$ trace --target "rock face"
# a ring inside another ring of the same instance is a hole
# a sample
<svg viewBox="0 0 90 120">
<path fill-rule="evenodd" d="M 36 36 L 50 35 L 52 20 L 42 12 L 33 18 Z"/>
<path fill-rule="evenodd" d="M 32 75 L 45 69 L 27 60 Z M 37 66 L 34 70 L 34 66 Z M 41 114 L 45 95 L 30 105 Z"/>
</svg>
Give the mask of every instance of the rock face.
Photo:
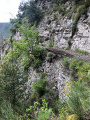
<svg viewBox="0 0 90 120">
<path fill-rule="evenodd" d="M 43 40 L 43 45 L 48 46 L 49 46 L 51 40 L 54 44 L 54 46 L 56 46 L 60 48 L 67 48 L 68 46 L 68 41 L 72 33 L 71 26 L 72 28 L 72 18 L 68 18 L 67 16 L 62 16 L 60 12 L 59 14 L 58 10 L 57 12 L 52 12 L 52 14 L 47 14 L 44 18 L 44 19 L 40 24 L 38 27 L 40 32 L 39 35 Z M 71 7 L 71 3 L 68 3 L 68 1 L 65 5 L 65 6 L 67 9 L 67 10 Z M 51 9 L 50 6 L 49 7 L 48 5 L 49 9 Z M 51 2 L 47 3 L 50 4 L 50 3 Z"/>
<path fill-rule="evenodd" d="M 64 69 L 64 67 L 61 61 L 60 62 L 60 58 L 56 56 L 54 56 L 54 59 L 53 57 L 52 62 L 47 61 L 51 58 L 46 58 L 46 59 L 43 63 L 41 67 L 40 67 L 38 71 L 39 71 L 38 73 L 32 68 L 29 69 L 29 77 L 27 85 L 28 87 L 28 92 L 31 88 L 31 86 L 30 86 L 34 81 L 39 80 L 41 73 L 44 72 L 46 74 L 48 83 L 50 88 L 54 90 L 54 91 L 58 91 L 59 96 L 63 102 L 64 98 L 65 100 L 66 94 L 65 96 L 65 91 L 68 91 L 68 87 L 67 89 L 66 84 L 69 80 L 69 76 L 68 72 Z"/>
<path fill-rule="evenodd" d="M 89 8 L 88 13 L 87 12 L 88 16 L 88 17 L 89 18 L 85 19 L 82 17 L 79 21 L 78 25 L 77 26 L 78 30 L 73 38 L 72 42 L 72 46 L 71 49 L 79 49 L 84 50 L 90 52 L 90 8 Z"/>
<path fill-rule="evenodd" d="M 0 60 L 4 60 L 3 59 L 10 49 L 11 49 L 10 44 L 7 40 L 3 40 L 1 44 L 0 55 Z"/>
<path fill-rule="evenodd" d="M 54 46 L 58 47 L 59 48 L 66 48 L 64 49 L 68 48 L 68 41 L 72 38 L 70 38 L 72 34 L 72 28 L 73 18 L 74 14 L 72 12 L 72 16 L 70 18 L 67 16 L 66 15 L 62 16 L 60 15 L 62 14 L 57 11 L 56 12 L 52 12 L 52 14 L 46 15 L 44 19 L 40 24 L 38 27 L 40 32 L 39 35 L 42 39 L 43 41 L 43 45 L 48 46 L 49 46 L 51 40 L 53 42 Z M 77 27 L 77 31 L 73 38 L 72 39 L 71 43 L 72 43 L 71 49 L 73 50 L 77 49 L 84 50 L 88 52 L 90 52 L 90 8 L 89 6 L 87 14 L 87 18 L 86 19 L 84 15 L 82 16 L 81 17 L 78 23 Z M 71 8 L 72 4 L 73 3 L 66 2 L 65 6 L 67 10 Z M 50 6 L 48 6 L 49 8 L 50 10 Z M 51 2 L 47 3 L 50 4 L 50 3 Z"/>
<path fill-rule="evenodd" d="M 45 45 L 49 46 L 51 40 L 54 44 L 54 46 L 56 46 L 60 48 L 67 48 L 68 46 L 68 39 L 70 38 L 71 34 L 71 29 L 70 27 L 72 23 L 72 20 L 70 20 L 66 18 L 64 18 L 60 20 L 59 19 L 57 23 L 56 21 L 59 17 L 60 19 L 60 14 L 58 14 L 58 12 L 50 16 L 46 16 L 43 22 L 39 25 L 39 29 L 40 31 L 39 36 L 43 38 L 44 37 L 43 45 Z M 54 20 L 55 14 L 56 16 L 56 20 Z M 48 25 L 48 21 L 51 20 L 51 21 Z"/>
</svg>

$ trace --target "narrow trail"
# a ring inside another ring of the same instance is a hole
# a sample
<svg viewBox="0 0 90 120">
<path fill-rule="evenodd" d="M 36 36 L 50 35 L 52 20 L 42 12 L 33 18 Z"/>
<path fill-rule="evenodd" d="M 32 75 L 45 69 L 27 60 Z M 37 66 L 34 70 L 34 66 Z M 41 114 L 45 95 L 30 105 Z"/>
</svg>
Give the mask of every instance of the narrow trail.
<svg viewBox="0 0 90 120">
<path fill-rule="evenodd" d="M 52 52 L 56 54 L 59 54 L 67 56 L 67 57 L 74 58 L 74 57 L 77 58 L 88 61 L 90 60 L 90 56 L 88 55 L 84 55 L 79 53 L 73 52 L 69 50 L 60 49 L 54 48 L 46 48 L 46 50 Z"/>
</svg>

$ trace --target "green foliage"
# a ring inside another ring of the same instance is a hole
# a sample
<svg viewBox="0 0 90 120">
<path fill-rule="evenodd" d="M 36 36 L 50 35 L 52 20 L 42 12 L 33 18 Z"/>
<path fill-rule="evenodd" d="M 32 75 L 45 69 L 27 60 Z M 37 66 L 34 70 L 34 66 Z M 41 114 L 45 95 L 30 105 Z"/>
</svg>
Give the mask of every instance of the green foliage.
<svg viewBox="0 0 90 120">
<path fill-rule="evenodd" d="M 83 15 L 87 16 L 87 7 L 90 5 L 88 4 L 89 5 L 85 4 L 89 2 L 87 0 L 87 2 L 84 0 L 79 0 L 81 1 L 75 0 L 76 7 L 77 5 L 76 12 L 74 17 L 74 21 L 72 27 L 72 34 L 71 39 L 73 37 L 77 29 L 77 24 L 82 14 L 85 14 Z"/>
<path fill-rule="evenodd" d="M 32 120 L 30 119 L 35 120 L 33 119 L 42 120 L 46 120 L 52 117 L 50 116 L 54 114 L 52 114 L 52 109 L 49 109 L 48 107 L 48 103 L 44 100 L 42 100 L 42 104 L 40 108 L 40 104 L 37 102 L 35 102 L 33 106 L 31 106 L 27 109 L 26 110 L 26 114 L 25 115 L 20 117 L 20 120 L 27 120 L 25 119 L 30 120 Z"/>
<path fill-rule="evenodd" d="M 84 113 L 83 102 L 85 99 L 85 95 L 86 97 L 85 92 L 85 88 L 79 83 L 77 83 L 73 85 L 72 88 L 72 89 L 70 93 L 70 97 L 68 99 L 68 101 L 67 101 L 70 112 L 74 113 L 74 114 L 78 115 L 79 119 L 82 120 L 84 119 Z"/>
<path fill-rule="evenodd" d="M 42 100 L 42 106 L 40 110 L 38 115 L 37 120 L 46 120 L 50 118 L 52 114 L 52 109 L 48 109 L 48 102 L 47 104 L 45 100 L 46 99 Z"/>
<path fill-rule="evenodd" d="M 73 37 L 77 29 L 77 24 L 79 20 L 81 15 L 79 14 L 81 13 L 76 13 L 74 17 L 74 20 L 72 28 L 72 37 Z"/>
<path fill-rule="evenodd" d="M 14 60 L 18 59 L 21 54 L 21 51 L 17 49 L 13 49 L 15 50 L 9 50 L 8 54 L 4 57 L 4 61 L 7 61 L 8 62 L 12 60 L 12 54 L 13 52 L 13 56 Z"/>
<path fill-rule="evenodd" d="M 46 82 L 47 84 L 46 80 L 46 76 L 43 72 L 40 78 L 40 80 L 35 81 L 32 87 L 33 89 L 33 93 L 36 97 L 40 97 L 44 95 L 47 90 L 46 87 Z"/>
<path fill-rule="evenodd" d="M 61 120 L 65 120 L 64 119 L 66 120 L 66 117 L 68 113 L 66 112 L 68 112 L 67 109 L 67 104 L 65 102 L 61 102 L 60 98 L 56 103 L 57 109 L 58 109 L 59 117 Z"/>
<path fill-rule="evenodd" d="M 33 54 L 35 58 L 43 60 L 46 55 L 46 51 L 44 47 L 40 46 L 35 46 L 33 49 L 32 54 Z"/>
<path fill-rule="evenodd" d="M 78 59 L 73 59 L 70 61 L 70 65 L 71 75 L 72 76 L 74 80 L 79 80 L 80 81 L 85 80 L 83 81 L 88 81 L 87 76 L 88 76 L 88 72 L 90 69 L 90 64 L 86 62 L 82 61 Z"/>
<path fill-rule="evenodd" d="M 71 41 L 71 39 L 68 39 L 67 43 L 68 41 L 68 49 L 70 49 L 72 44 Z M 73 31 L 74 23 L 73 25 L 72 29 Z"/>
<path fill-rule="evenodd" d="M 66 57 L 63 57 L 62 62 L 65 68 L 65 69 L 69 69 L 70 61 L 70 59 Z"/>
<path fill-rule="evenodd" d="M 89 75 L 90 68 L 90 64 L 84 61 L 82 61 L 78 59 L 72 59 L 70 62 L 70 69 L 73 82 L 72 83 L 72 87 L 70 93 L 70 95 L 67 102 L 68 104 L 69 112 L 73 114 L 76 114 L 79 118 L 81 120 L 86 119 L 84 118 L 88 118 L 84 115 L 87 114 L 89 114 L 89 112 L 87 112 L 87 109 L 90 110 L 89 104 L 90 104 L 89 100 L 90 102 L 89 95 L 90 95 L 89 88 L 90 82 L 89 84 L 90 78 L 90 73 Z"/>
<path fill-rule="evenodd" d="M 33 65 L 34 68 L 39 68 L 39 66 L 40 66 L 42 62 L 41 59 L 37 58 L 34 58 Z"/>
<path fill-rule="evenodd" d="M 87 55 L 88 53 L 88 52 L 84 50 L 76 49 L 75 52 L 76 52 Z"/>
<path fill-rule="evenodd" d="M 71 78 L 72 76 L 74 80 L 78 80 L 78 75 L 77 74 L 79 66 L 81 66 L 83 63 L 83 61 L 81 61 L 78 59 L 72 59 L 70 62 L 70 70 Z"/>
<path fill-rule="evenodd" d="M 20 26 L 20 21 L 19 23 L 18 19 L 14 18 L 15 19 L 10 19 L 10 23 L 13 25 L 10 27 L 10 31 L 12 35 L 15 35 L 18 30 L 18 29 Z"/>
<path fill-rule="evenodd" d="M 31 27 L 30 26 L 28 21 L 25 17 L 22 21 L 23 24 L 21 25 L 17 25 L 20 27 L 18 28 L 21 33 L 23 37 L 23 39 L 19 41 L 13 42 L 14 48 L 12 52 L 12 50 L 10 51 L 9 52 L 5 57 L 4 59 L 9 61 L 10 60 L 12 59 L 12 53 L 13 51 L 13 56 L 16 61 L 19 60 L 20 60 L 22 64 L 24 70 L 28 70 L 28 69 L 31 64 L 31 62 L 34 68 L 38 68 L 41 64 L 43 60 L 44 59 L 46 54 L 44 53 L 46 53 L 45 48 L 39 45 L 40 40 L 38 36 L 39 31 L 36 29 L 35 25 Z M 21 60 L 22 56 L 23 54 L 23 59 Z"/>
<path fill-rule="evenodd" d="M 32 25 L 36 22 L 36 24 L 38 24 L 42 18 L 43 16 L 43 14 L 39 7 L 37 7 L 34 1 L 28 1 L 30 2 L 22 3 L 21 3 L 19 7 L 19 11 L 17 15 L 19 21 L 23 19 L 21 18 L 25 18 L 26 17 Z"/>
<path fill-rule="evenodd" d="M 10 103 L 5 101 L 1 104 L 3 105 L 0 105 L 1 109 L 0 107 L 0 119 L 3 120 L 19 120 L 17 115 L 15 115 Z"/>
<path fill-rule="evenodd" d="M 29 25 L 28 20 L 27 19 L 23 19 L 23 25 L 21 25 L 21 27 L 19 29 L 20 31 L 23 36 L 22 42 L 26 44 L 27 44 L 27 46 L 32 53 L 33 47 L 36 47 L 34 46 L 38 44 L 40 40 L 38 39 L 38 35 L 39 31 L 36 29 L 35 25 L 30 28 Z"/>
<path fill-rule="evenodd" d="M 51 37 L 51 41 L 50 39 L 48 47 L 53 47 L 54 45 L 53 39 L 54 39 L 52 35 Z"/>
<path fill-rule="evenodd" d="M 17 106 L 20 107 L 20 102 L 23 102 L 24 98 L 24 93 L 25 95 L 24 91 L 25 93 L 26 88 L 25 84 L 27 80 L 27 74 L 20 71 L 18 67 L 17 66 L 13 64 L 14 65 L 10 65 L 11 63 L 5 63 L 0 66 L 1 67 L 0 76 L 0 81 L 2 86 L 0 86 L 1 90 L 1 95 L 2 95 L 4 96 L 0 96 L 1 99 L 8 100 L 10 102 L 14 109 L 15 110 L 21 113 L 22 111 L 21 109 L 20 112 L 18 108 L 17 110 Z"/>
<path fill-rule="evenodd" d="M 52 57 L 53 55 L 53 53 L 52 52 L 48 52 L 47 55 L 47 57 Z"/>
<path fill-rule="evenodd" d="M 55 4 L 53 7 L 53 11 L 55 12 L 56 11 L 60 11 L 58 12 L 62 15 L 65 15 L 65 8 L 64 4 L 58 3 L 60 4 Z"/>
<path fill-rule="evenodd" d="M 32 60 L 31 59 L 33 58 L 31 58 L 26 55 L 25 55 L 21 61 L 22 67 L 23 65 L 23 70 L 28 70 L 29 66 L 30 67 Z"/>
</svg>

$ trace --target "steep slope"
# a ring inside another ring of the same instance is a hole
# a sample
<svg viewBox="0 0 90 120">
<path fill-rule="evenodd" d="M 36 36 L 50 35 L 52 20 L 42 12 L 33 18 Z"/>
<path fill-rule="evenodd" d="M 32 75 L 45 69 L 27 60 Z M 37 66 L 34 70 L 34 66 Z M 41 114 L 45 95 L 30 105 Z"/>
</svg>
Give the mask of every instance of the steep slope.
<svg viewBox="0 0 90 120">
<path fill-rule="evenodd" d="M 34 29 L 29 29 L 22 25 L 23 31 L 21 35 L 20 30 L 20 29 L 16 31 L 16 33 L 13 37 L 14 40 L 16 45 L 15 48 L 11 48 L 14 50 L 9 52 L 10 49 L 11 51 L 10 42 L 3 41 L 3 45 L 1 49 L 1 60 L 3 61 L 4 57 L 6 57 L 6 63 L 8 59 L 8 57 L 10 57 L 10 61 L 13 65 L 12 55 L 15 59 L 15 62 L 17 62 L 16 66 L 20 66 L 19 67 L 20 70 L 28 73 L 28 79 L 26 83 L 25 82 L 26 88 L 25 94 L 29 93 L 30 96 L 25 99 L 29 98 L 28 100 L 31 106 L 34 101 L 38 101 L 41 103 L 41 99 L 46 99 L 48 102 L 50 107 L 56 111 L 54 111 L 56 115 L 55 120 L 58 120 L 58 118 L 61 120 L 65 119 L 66 120 L 70 120 L 75 118 L 76 120 L 80 119 L 81 120 L 89 120 L 90 118 L 89 110 L 90 111 L 89 103 L 90 97 L 89 99 L 90 92 L 89 88 L 90 82 L 90 63 L 88 62 L 90 59 L 90 10 L 89 3 L 87 6 L 86 2 L 90 0 L 81 1 L 75 0 L 76 1 L 66 0 L 60 0 L 62 1 L 57 0 L 53 0 L 53 2 L 50 0 L 36 0 L 37 6 L 42 10 L 44 14 L 44 18 L 41 20 L 37 26 L 37 28 L 39 31 L 39 36 L 38 35 L 37 37 L 37 33 L 34 33 L 36 36 L 33 36 L 33 35 Z M 62 105 L 57 103 L 57 99 L 60 98 L 61 102 L 66 102 L 63 107 L 58 105 Z M 38 37 L 41 39 L 38 45 L 36 44 L 36 40 L 39 40 Z M 57 111 L 58 108 L 59 107 L 59 115 Z M 33 110 L 31 115 L 33 116 L 34 110 Z M 38 116 L 34 115 L 33 119 Z M 33 47 L 29 46 L 29 45 L 33 44 Z M 10 39 L 12 45 L 12 39 Z M 69 118 L 68 115 L 72 115 Z M 27 117 L 30 119 L 31 116 Z M 54 119 L 55 118 L 49 118 L 54 120 Z M 84 2 L 85 4 L 82 3 Z M 31 41 L 32 43 L 29 42 Z M 36 67 L 34 66 L 37 65 Z"/>
</svg>

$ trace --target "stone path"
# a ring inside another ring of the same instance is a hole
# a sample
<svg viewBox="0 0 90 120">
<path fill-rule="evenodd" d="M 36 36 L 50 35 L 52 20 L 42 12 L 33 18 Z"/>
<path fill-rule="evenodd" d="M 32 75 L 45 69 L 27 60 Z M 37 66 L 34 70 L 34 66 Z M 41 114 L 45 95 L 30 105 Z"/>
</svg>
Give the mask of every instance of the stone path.
<svg viewBox="0 0 90 120">
<path fill-rule="evenodd" d="M 90 60 L 90 56 L 88 55 L 84 55 L 79 53 L 73 52 L 69 50 L 60 49 L 54 48 L 46 48 L 46 50 L 52 52 L 56 54 L 59 54 L 67 56 L 73 58 L 73 57 L 77 58 L 88 61 Z"/>
</svg>

